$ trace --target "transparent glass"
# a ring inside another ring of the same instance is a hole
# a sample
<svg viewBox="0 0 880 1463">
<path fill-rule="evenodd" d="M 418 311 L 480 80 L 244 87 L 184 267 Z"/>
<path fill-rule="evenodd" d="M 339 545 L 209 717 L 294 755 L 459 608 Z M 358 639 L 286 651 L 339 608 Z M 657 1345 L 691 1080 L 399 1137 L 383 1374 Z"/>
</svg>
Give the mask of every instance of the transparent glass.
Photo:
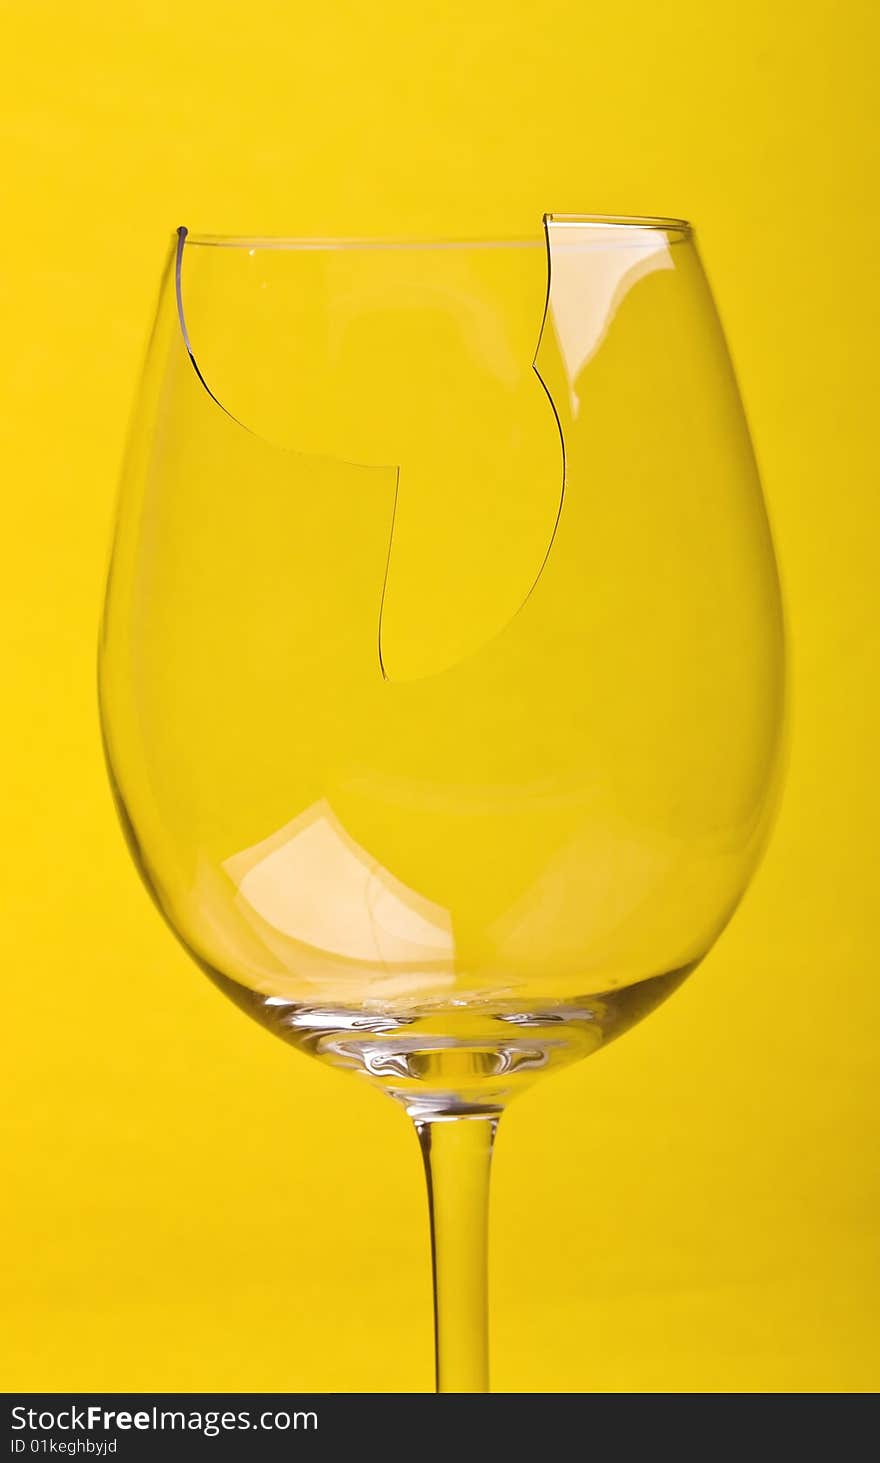
<svg viewBox="0 0 880 1463">
<path fill-rule="evenodd" d="M 439 1389 L 486 1389 L 486 1202 L 492 1134 L 508 1101 L 542 1074 L 593 1052 L 661 1002 L 704 957 L 735 910 L 765 842 L 777 787 L 784 686 L 783 624 L 772 542 L 739 393 L 690 225 L 678 220 L 549 216 L 534 237 L 518 240 L 307 240 L 176 236 L 169 253 L 124 471 L 99 652 L 102 721 L 112 785 L 135 862 L 160 911 L 202 969 L 242 1008 L 300 1050 L 376 1084 L 403 1105 L 419 1129 L 432 1202 Z"/>
</svg>

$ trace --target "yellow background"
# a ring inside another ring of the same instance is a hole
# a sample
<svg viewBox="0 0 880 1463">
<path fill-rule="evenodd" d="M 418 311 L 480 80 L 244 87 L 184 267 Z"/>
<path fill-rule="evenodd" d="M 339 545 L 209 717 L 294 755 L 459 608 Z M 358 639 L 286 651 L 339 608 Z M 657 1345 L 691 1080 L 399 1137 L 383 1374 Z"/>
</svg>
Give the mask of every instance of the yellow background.
<svg viewBox="0 0 880 1463">
<path fill-rule="evenodd" d="M 94 684 L 94 639 L 120 454 L 169 230 L 179 223 L 220 233 L 532 232 L 542 211 L 664 212 L 693 217 L 742 383 L 774 525 L 792 634 L 793 730 L 788 788 L 774 842 L 750 894 L 718 948 L 674 1000 L 607 1053 L 540 1086 L 511 1109 L 498 1138 L 492 1221 L 493 1386 L 498 1390 L 861 1390 L 877 1387 L 877 1063 L 880 1002 L 871 911 L 876 882 L 876 504 L 878 12 L 871 0 L 682 0 L 676 5 L 490 0 L 329 4 L 22 0 L 2 6 L 3 363 L 0 420 L 4 481 L 2 538 L 4 1145 L 2 1386 L 35 1389 L 424 1389 L 431 1385 L 428 1235 L 417 1149 L 404 1116 L 383 1098 L 294 1054 L 224 1002 L 173 943 L 136 879 L 115 820 L 100 758 Z"/>
</svg>

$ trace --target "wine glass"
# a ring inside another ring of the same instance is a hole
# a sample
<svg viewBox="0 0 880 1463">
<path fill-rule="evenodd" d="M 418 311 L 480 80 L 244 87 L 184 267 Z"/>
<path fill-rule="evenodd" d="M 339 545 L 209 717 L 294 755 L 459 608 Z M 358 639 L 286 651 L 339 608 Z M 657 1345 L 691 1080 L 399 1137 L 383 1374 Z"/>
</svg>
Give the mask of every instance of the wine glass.
<svg viewBox="0 0 880 1463">
<path fill-rule="evenodd" d="M 772 542 L 739 393 L 690 225 L 679 219 L 548 215 L 532 238 L 356 240 L 192 236 L 180 228 L 169 252 L 124 470 L 100 644 L 100 697 L 109 775 L 132 854 L 155 903 L 195 961 L 244 1010 L 301 1051 L 371 1082 L 402 1104 L 417 1128 L 427 1170 L 432 1232 L 438 1391 L 487 1391 L 486 1215 L 492 1137 L 508 1101 L 540 1076 L 593 1052 L 657 1006 L 706 955 L 742 897 L 766 838 L 777 787 L 784 690 L 783 622 Z"/>
</svg>

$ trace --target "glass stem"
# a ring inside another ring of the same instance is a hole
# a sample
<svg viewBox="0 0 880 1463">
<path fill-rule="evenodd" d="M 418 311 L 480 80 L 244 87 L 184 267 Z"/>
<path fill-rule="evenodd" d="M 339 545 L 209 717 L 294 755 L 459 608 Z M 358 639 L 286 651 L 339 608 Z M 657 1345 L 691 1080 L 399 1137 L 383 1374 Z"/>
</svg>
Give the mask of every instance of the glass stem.
<svg viewBox="0 0 880 1463">
<path fill-rule="evenodd" d="M 431 1226 L 435 1327 L 436 1392 L 479 1393 L 488 1391 L 488 1205 L 491 1158 L 498 1119 L 493 1115 L 416 1122 L 426 1173 Z"/>
</svg>

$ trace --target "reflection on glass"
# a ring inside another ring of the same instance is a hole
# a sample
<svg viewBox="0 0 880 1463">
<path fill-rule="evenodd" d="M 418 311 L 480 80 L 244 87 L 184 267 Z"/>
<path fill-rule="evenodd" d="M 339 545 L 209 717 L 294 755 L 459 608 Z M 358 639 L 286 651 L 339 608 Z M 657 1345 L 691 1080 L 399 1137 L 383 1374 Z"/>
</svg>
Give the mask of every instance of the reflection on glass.
<svg viewBox="0 0 880 1463">
<path fill-rule="evenodd" d="M 449 913 L 398 881 L 348 835 L 323 800 L 263 842 L 224 861 L 223 868 L 236 885 L 238 905 L 278 932 L 321 951 L 359 961 L 389 966 L 453 960 L 454 947 Z"/>
<path fill-rule="evenodd" d="M 548 301 L 548 315 L 568 386 L 569 405 L 573 418 L 581 408 L 576 386 L 582 372 L 600 346 L 622 301 L 637 282 L 655 270 L 675 268 L 666 234 L 653 228 L 632 227 L 625 244 L 599 224 L 588 232 L 576 221 L 568 224 L 564 219 L 548 223 L 548 237 L 552 268 Z"/>
</svg>

